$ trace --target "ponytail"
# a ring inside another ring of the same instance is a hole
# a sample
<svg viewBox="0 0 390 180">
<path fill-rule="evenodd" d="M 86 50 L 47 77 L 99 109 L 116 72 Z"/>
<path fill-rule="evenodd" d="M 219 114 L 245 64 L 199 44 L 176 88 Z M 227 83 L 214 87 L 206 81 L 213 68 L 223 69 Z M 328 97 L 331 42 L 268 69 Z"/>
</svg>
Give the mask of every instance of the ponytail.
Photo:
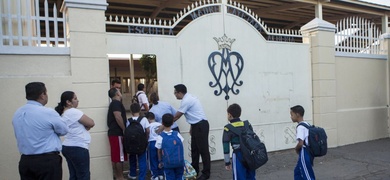
<svg viewBox="0 0 390 180">
<path fill-rule="evenodd" d="M 64 107 L 60 101 L 57 106 L 56 105 L 55 110 L 60 114 L 58 115 L 62 115 L 64 110 Z"/>
<path fill-rule="evenodd" d="M 61 115 L 62 115 L 66 106 L 66 102 L 68 101 L 72 101 L 73 98 L 75 93 L 71 91 L 66 91 L 62 93 L 61 97 L 61 101 L 59 102 L 57 107 L 55 107 L 55 110 Z"/>
</svg>

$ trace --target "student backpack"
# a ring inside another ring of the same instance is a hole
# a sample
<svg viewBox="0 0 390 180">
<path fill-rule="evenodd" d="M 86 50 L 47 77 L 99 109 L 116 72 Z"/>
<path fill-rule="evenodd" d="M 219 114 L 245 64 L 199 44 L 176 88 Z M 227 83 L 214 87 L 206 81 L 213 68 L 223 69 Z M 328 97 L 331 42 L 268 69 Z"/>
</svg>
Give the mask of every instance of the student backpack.
<svg viewBox="0 0 390 180">
<path fill-rule="evenodd" d="M 143 127 L 140 123 L 143 118 L 142 116 L 139 116 L 136 121 L 131 118 L 128 119 L 128 120 L 130 124 L 125 128 L 124 135 L 124 141 L 125 151 L 130 154 L 141 154 L 145 152 L 148 144 L 148 141 L 146 133 Z"/>
<path fill-rule="evenodd" d="M 229 124 L 224 127 L 226 127 L 235 134 L 239 135 L 240 143 L 240 149 L 243 157 L 241 162 L 243 163 L 246 168 L 253 170 L 255 170 L 265 164 L 268 160 L 267 151 L 265 145 L 260 140 L 258 136 L 251 130 L 249 126 L 248 120 L 244 121 L 244 126 L 242 130 L 241 130 L 235 127 L 231 124 Z"/>
<path fill-rule="evenodd" d="M 299 123 L 297 126 L 301 125 L 305 127 L 309 130 L 308 141 L 309 142 L 308 149 L 312 156 L 314 157 L 318 157 L 326 155 L 327 151 L 327 136 L 325 131 L 323 128 L 314 126 L 315 125 L 309 125 L 305 123 Z"/>
<path fill-rule="evenodd" d="M 159 135 L 162 136 L 162 146 L 161 144 L 162 156 L 163 164 L 164 168 L 175 168 L 182 167 L 184 168 L 184 152 L 183 144 L 181 140 L 178 136 L 178 132 L 176 131 L 172 131 L 172 132 L 169 136 L 167 133 L 163 132 Z"/>
<path fill-rule="evenodd" d="M 141 93 L 135 94 L 132 98 L 132 103 L 138 103 L 139 105 L 139 101 L 138 96 L 144 92 L 139 92 Z"/>
</svg>

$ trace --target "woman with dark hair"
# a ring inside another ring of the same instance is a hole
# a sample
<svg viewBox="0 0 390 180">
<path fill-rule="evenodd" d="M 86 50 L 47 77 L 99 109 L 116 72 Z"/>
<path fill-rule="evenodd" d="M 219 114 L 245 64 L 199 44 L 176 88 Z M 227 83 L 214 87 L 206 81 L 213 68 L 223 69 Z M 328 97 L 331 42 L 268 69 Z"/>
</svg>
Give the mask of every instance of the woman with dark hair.
<svg viewBox="0 0 390 180">
<path fill-rule="evenodd" d="M 162 116 L 167 113 L 174 115 L 177 113 L 176 109 L 167 102 L 161 101 L 159 100 L 159 96 L 155 92 L 151 94 L 149 99 L 150 99 L 153 104 L 152 108 L 148 111 L 154 113 L 156 122 L 162 123 Z M 170 129 L 180 132 L 179 128 L 176 122 L 174 122 Z"/>
<path fill-rule="evenodd" d="M 89 150 L 88 150 L 91 139 L 90 133 L 88 132 L 95 124 L 93 120 L 86 115 L 81 111 L 77 109 L 79 102 L 75 93 L 71 91 L 64 91 L 61 96 L 61 100 L 55 110 L 62 116 L 62 120 L 68 125 L 69 131 L 64 140 L 62 144 L 62 153 L 66 159 L 68 166 L 70 175 L 69 178 L 71 180 L 90 180 L 90 161 Z"/>
</svg>

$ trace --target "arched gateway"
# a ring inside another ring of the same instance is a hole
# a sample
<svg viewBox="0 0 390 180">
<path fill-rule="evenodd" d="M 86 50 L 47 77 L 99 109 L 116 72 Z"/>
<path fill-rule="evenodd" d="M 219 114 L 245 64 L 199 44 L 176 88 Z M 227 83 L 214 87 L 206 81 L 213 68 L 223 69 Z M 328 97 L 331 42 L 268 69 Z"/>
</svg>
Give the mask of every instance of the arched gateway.
<svg viewBox="0 0 390 180">
<path fill-rule="evenodd" d="M 203 1 L 183 10 L 171 21 L 152 20 L 123 17 L 107 17 L 106 25 L 128 26 L 129 34 L 107 33 L 107 54 L 131 54 L 136 53 L 153 54 L 157 55 L 158 83 L 158 90 L 161 98 L 179 107 L 180 101 L 176 100 L 173 94 L 173 86 L 179 83 L 185 84 L 189 92 L 199 97 L 205 109 L 207 117 L 210 123 L 210 151 L 214 160 L 223 158 L 221 138 L 223 127 L 227 122 L 226 109 L 229 104 L 236 103 L 240 104 L 243 109 L 242 119 L 248 119 L 254 125 L 254 129 L 265 143 L 269 151 L 291 148 L 295 142 L 295 125 L 290 121 L 289 107 L 298 104 L 303 105 L 307 111 L 307 120 L 311 121 L 311 76 L 309 46 L 300 42 L 302 37 L 299 32 L 270 29 L 258 17 L 245 7 L 236 3 L 223 1 L 220 3 L 212 1 Z M 186 149 L 189 150 L 189 127 L 183 118 L 179 120 L 181 129 L 186 140 Z M 184 19 L 192 19 L 186 25 Z M 178 24 L 185 25 L 182 29 L 178 28 Z M 186 155 L 190 154 L 188 150 Z"/>
</svg>

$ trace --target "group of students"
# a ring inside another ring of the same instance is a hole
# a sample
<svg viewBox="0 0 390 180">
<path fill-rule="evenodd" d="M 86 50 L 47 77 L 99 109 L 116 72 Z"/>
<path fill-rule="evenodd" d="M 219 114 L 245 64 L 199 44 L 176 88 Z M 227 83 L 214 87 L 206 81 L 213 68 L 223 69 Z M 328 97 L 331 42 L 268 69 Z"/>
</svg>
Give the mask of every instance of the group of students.
<svg viewBox="0 0 390 180">
<path fill-rule="evenodd" d="M 62 179 L 62 160 L 59 154 L 61 150 L 67 162 L 71 179 L 90 179 L 90 168 L 89 145 L 91 138 L 88 131 L 95 125 L 94 121 L 77 108 L 79 102 L 75 93 L 71 91 L 66 91 L 61 95 L 61 99 L 54 111 L 53 109 L 44 107 L 48 101 L 47 91 L 44 82 L 32 82 L 25 85 L 27 103 L 16 111 L 12 121 L 19 151 L 21 155 L 19 166 L 19 172 L 21 179 L 49 179 L 58 180 Z M 202 120 L 192 122 L 191 116 L 187 114 L 188 110 L 183 105 L 175 115 L 171 112 L 163 114 L 161 118 L 161 123 L 156 121 L 157 116 L 149 111 L 140 123 L 144 129 L 149 141 L 148 150 L 140 154 L 130 154 L 130 171 L 128 175 L 129 179 L 136 179 L 137 174 L 136 170 L 138 160 L 139 172 L 138 179 L 145 179 L 147 168 L 147 152 L 149 159 L 149 165 L 153 179 L 179 180 L 183 178 L 183 160 L 179 166 L 170 166 L 167 160 L 168 156 L 164 155 L 165 140 L 173 138 L 174 144 L 178 144 L 180 159 L 184 159 L 183 148 L 183 138 L 177 130 L 172 130 L 172 125 L 183 113 L 190 125 L 192 165 L 199 174 L 199 154 L 204 162 L 202 173 L 198 178 L 207 180 L 210 176 L 209 154 L 202 154 L 203 147 L 208 147 L 208 133 L 209 129 L 207 121 L 202 113 L 203 118 L 194 118 Z M 126 112 L 121 101 L 120 90 L 114 87 L 109 90 L 109 95 L 112 100 L 110 104 L 107 117 L 108 133 L 111 150 L 111 159 L 113 163 L 114 175 L 117 180 L 123 179 L 123 166 L 122 162 L 128 160 L 123 151 L 123 130 L 140 116 L 141 106 L 137 103 L 131 104 L 132 117 L 127 121 Z M 255 179 L 255 170 L 250 170 L 242 161 L 238 139 L 238 135 L 230 132 L 226 127 L 223 133 L 223 145 L 225 168 L 233 171 L 233 180 L 246 179 Z M 312 168 L 313 158 L 308 149 L 308 129 L 303 126 L 297 126 L 297 144 L 295 149 L 299 156 L 294 175 L 294 180 L 307 179 L 316 179 Z M 241 108 L 238 104 L 232 104 L 227 109 L 227 118 L 230 124 L 238 128 L 242 128 L 244 123 L 240 120 Z M 298 105 L 290 108 L 291 121 L 300 123 L 308 123 L 303 120 L 304 108 Z M 175 95 L 178 99 L 182 99 L 184 104 L 188 103 L 188 98 L 194 98 L 187 95 L 185 85 L 175 85 Z M 233 150 L 231 161 L 229 144 Z M 61 144 L 60 136 L 66 136 Z M 195 101 L 198 107 L 199 102 Z M 154 103 L 158 104 L 158 99 Z"/>
<path fill-rule="evenodd" d="M 139 121 L 150 141 L 149 146 L 152 149 L 160 148 L 159 145 L 160 136 L 166 134 L 163 129 L 167 130 L 168 126 L 164 126 L 164 116 L 168 124 L 173 123 L 168 127 L 172 130 L 174 136 L 178 136 L 182 145 L 183 139 L 180 134 L 176 121 L 183 115 L 186 117 L 186 121 L 191 125 L 190 131 L 191 139 L 191 164 L 193 168 L 198 175 L 197 180 L 209 179 L 210 175 L 210 167 L 211 163 L 210 158 L 209 145 L 207 140 L 209 133 L 209 125 L 202 107 L 198 98 L 188 93 L 185 85 L 179 84 L 174 86 L 174 94 L 177 99 L 182 101 L 180 107 L 177 111 L 168 102 L 159 101 L 157 93 L 152 93 L 149 97 L 153 104 L 150 109 L 144 107 L 149 103 L 143 88 L 143 84 L 138 84 L 138 92 L 135 94 L 139 101 L 130 105 L 131 117 L 127 121 L 125 110 L 122 101 L 122 95 L 120 91 L 120 81 L 113 81 L 112 86 L 108 93 L 111 100 L 107 115 L 108 135 L 110 143 L 111 159 L 113 166 L 115 179 L 123 179 L 123 163 L 129 157 L 129 163 L 130 167 L 128 177 L 130 179 L 137 179 L 137 174 L 136 169 L 138 160 L 138 168 L 139 170 L 138 179 L 145 179 L 147 169 L 146 162 L 146 158 L 147 152 L 153 152 L 148 157 L 158 154 L 154 149 L 143 153 L 134 153 L 128 152 L 129 156 L 123 151 L 123 145 L 126 145 L 126 137 L 124 137 L 125 131 L 131 123 L 139 119 L 138 117 L 147 115 L 155 117 L 155 122 L 163 123 L 158 130 L 161 134 L 155 135 L 155 127 L 152 127 L 145 117 Z M 161 179 L 163 175 L 167 179 L 182 179 L 184 163 L 181 167 L 181 172 L 172 173 L 166 172 L 167 166 L 163 165 L 165 170 L 161 170 L 154 165 L 150 165 L 153 179 Z M 202 174 L 200 174 L 199 163 L 200 156 L 202 158 L 203 166 Z M 154 159 L 155 162 L 162 162 L 165 156 L 161 156 L 159 159 L 153 158 L 149 158 L 149 160 Z M 154 140 L 157 141 L 153 147 Z M 169 138 L 173 137 L 169 134 Z"/>
</svg>

